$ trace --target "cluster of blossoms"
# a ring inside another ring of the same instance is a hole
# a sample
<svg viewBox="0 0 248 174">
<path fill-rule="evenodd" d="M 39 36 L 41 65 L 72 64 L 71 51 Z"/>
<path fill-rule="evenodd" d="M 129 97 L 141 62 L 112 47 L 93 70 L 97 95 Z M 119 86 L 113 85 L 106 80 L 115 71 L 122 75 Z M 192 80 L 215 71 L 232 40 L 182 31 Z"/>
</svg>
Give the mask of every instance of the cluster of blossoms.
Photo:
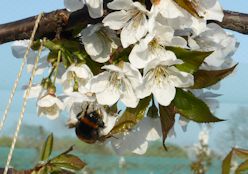
<svg viewBox="0 0 248 174">
<path fill-rule="evenodd" d="M 233 36 L 227 33 L 221 27 L 214 23 L 207 24 L 207 20 L 222 21 L 223 12 L 218 0 L 201 1 L 197 0 L 186 1 L 166 0 L 152 0 L 148 2 L 127 0 L 113 0 L 106 5 L 112 11 L 104 17 L 101 23 L 87 25 L 75 38 L 79 39 L 80 46 L 75 50 L 71 43 L 67 44 L 57 41 L 50 41 L 44 45 L 49 49 L 50 53 L 40 59 L 36 74 L 43 74 L 46 69 L 50 72 L 48 77 L 43 79 L 41 84 L 33 84 L 30 97 L 38 98 L 37 105 L 39 115 L 45 115 L 51 119 L 56 119 L 62 110 L 68 110 L 70 117 L 69 123 L 77 122 L 76 116 L 81 112 L 83 103 L 94 102 L 104 107 L 110 108 L 121 102 L 122 109 L 126 107 L 141 112 L 141 102 L 152 96 L 153 105 L 148 102 L 146 108 L 153 109 L 161 106 L 166 108 L 172 105 L 177 95 L 177 90 L 181 90 L 189 95 L 201 97 L 212 98 L 218 96 L 208 92 L 191 88 L 195 83 L 195 73 L 199 70 L 210 72 L 232 67 L 233 63 L 231 57 L 238 46 Z M 154 141 L 163 138 L 161 122 L 161 112 L 155 109 L 153 114 L 143 114 L 143 119 L 133 119 L 138 122 L 128 130 L 123 128 L 127 126 L 122 124 L 122 131 L 108 139 L 119 154 L 128 151 L 140 154 L 146 153 L 149 141 Z M 64 0 L 65 7 L 72 12 L 81 9 L 86 4 L 91 18 L 98 18 L 103 16 L 103 0 Z M 115 126 L 120 124 L 122 118 L 117 114 L 108 114 L 104 115 L 105 126 L 101 132 L 101 136 L 107 136 Z M 19 41 L 13 44 L 12 50 L 15 57 L 23 57 L 23 50 L 27 45 L 27 41 Z M 179 123 L 185 128 L 189 119 L 199 122 L 208 122 L 208 120 L 195 119 L 183 112 L 183 106 L 180 111 L 181 117 Z M 32 51 L 28 60 L 28 71 L 32 68 L 36 51 Z M 62 95 L 57 96 L 56 87 L 59 83 L 63 86 Z M 180 54 L 184 51 L 193 53 L 185 60 Z M 205 58 L 197 61 L 195 57 L 202 57 L 201 53 L 205 53 Z M 168 131 L 168 135 L 173 135 L 173 126 Z M 51 44 L 60 46 L 55 48 Z"/>
<path fill-rule="evenodd" d="M 213 154 L 212 153 L 209 148 L 208 143 L 209 145 L 209 131 L 207 127 L 203 127 L 199 134 L 198 141 L 199 139 L 199 143 L 194 145 L 193 149 L 191 150 L 195 151 L 193 153 L 191 152 L 188 154 L 192 157 L 190 157 L 193 161 L 191 165 L 191 169 L 194 173 L 198 173 L 201 174 L 206 173 L 211 165 L 212 157 Z M 191 155 L 193 154 L 194 156 Z"/>
</svg>

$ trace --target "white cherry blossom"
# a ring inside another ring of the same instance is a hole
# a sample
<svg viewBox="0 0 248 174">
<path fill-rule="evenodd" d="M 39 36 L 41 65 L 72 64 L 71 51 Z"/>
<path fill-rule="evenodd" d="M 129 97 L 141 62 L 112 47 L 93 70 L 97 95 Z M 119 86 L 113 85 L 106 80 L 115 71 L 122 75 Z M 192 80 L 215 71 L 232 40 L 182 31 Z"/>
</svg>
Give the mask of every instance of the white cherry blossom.
<svg viewBox="0 0 248 174">
<path fill-rule="evenodd" d="M 205 20 L 216 20 L 221 22 L 224 16 L 222 8 L 218 0 L 207 0 L 203 1 L 199 0 L 191 0 L 190 3 L 191 3 L 193 8 L 196 10 L 197 14 Z M 155 3 L 153 3 L 153 8 L 157 8 L 160 14 L 161 13 L 164 17 L 169 18 L 175 18 L 183 16 L 185 16 L 185 12 L 189 14 L 189 12 L 179 6 L 175 1 L 171 0 L 155 0 Z"/>
<path fill-rule="evenodd" d="M 101 24 L 98 24 L 94 25 L 90 25 L 81 32 L 81 39 L 84 45 L 86 51 L 89 56 L 95 61 L 101 63 L 107 62 L 110 58 L 111 52 L 112 54 L 113 49 L 117 49 L 119 44 L 119 40 L 114 31 L 109 29 L 108 27 L 105 27 Z"/>
<path fill-rule="evenodd" d="M 145 36 L 148 30 L 148 23 L 147 16 L 148 12 L 145 6 L 138 2 L 134 2 L 131 0 L 114 0 L 108 4 L 108 8 L 115 10 L 119 10 L 120 11 L 113 12 L 107 15 L 103 20 L 104 25 L 109 27 L 114 30 L 118 30 L 122 29 L 120 36 L 121 40 L 121 42 L 124 48 L 128 47 L 130 45 L 135 43 Z"/>
<path fill-rule="evenodd" d="M 141 84 L 142 80 L 142 78 L 140 72 L 136 69 L 129 63 L 122 62 L 120 66 L 120 67 L 113 65 L 106 65 L 101 68 L 107 70 L 103 72 L 94 77 L 89 81 L 90 91 L 96 94 L 96 97 L 99 104 L 106 105 L 111 105 L 115 104 L 118 100 L 122 101 L 127 107 L 131 107 L 134 108 L 138 105 L 139 100 L 136 95 L 136 88 Z"/>
<path fill-rule="evenodd" d="M 103 14 L 103 0 L 64 0 L 64 5 L 68 11 L 76 11 L 84 7 L 85 3 L 87 5 L 89 13 L 92 18 L 98 18 L 102 16 Z"/>
<path fill-rule="evenodd" d="M 163 57 L 167 56 L 167 52 L 164 46 L 169 45 L 174 35 L 174 31 L 171 27 L 163 26 L 159 24 L 158 23 L 151 34 L 151 32 L 143 39 L 138 43 L 140 44 L 136 44 L 132 50 L 129 56 L 129 60 L 131 64 L 138 68 L 144 68 L 148 62 L 156 58 Z"/>
<path fill-rule="evenodd" d="M 212 54 L 205 59 L 204 63 L 201 68 L 206 70 L 211 69 L 217 69 L 224 66 L 230 62 L 232 56 L 236 50 L 238 46 L 238 44 L 236 40 L 233 35 L 227 33 L 219 26 L 216 24 L 212 23 L 207 25 L 206 31 L 205 31 L 194 37 L 189 37 L 189 45 L 191 49 L 203 51 L 214 51 Z"/>
<path fill-rule="evenodd" d="M 16 41 L 12 44 L 11 48 L 13 56 L 17 58 L 23 58 L 27 49 L 28 45 L 30 41 L 28 40 L 18 40 L 20 41 Z M 30 74 L 32 71 L 34 66 L 35 60 L 38 55 L 38 52 L 31 49 L 30 50 L 27 59 L 27 70 Z M 48 66 L 47 57 L 47 55 L 42 57 L 39 60 L 38 65 L 36 70 L 35 75 L 39 75 L 43 74 L 43 73 Z"/>
<path fill-rule="evenodd" d="M 34 98 L 38 98 L 46 92 L 44 88 L 43 89 L 42 85 L 38 84 L 32 84 L 32 87 L 31 85 L 30 91 L 28 97 L 30 99 Z M 25 90 L 24 96 L 27 90 L 28 86 L 28 85 L 25 85 L 21 88 Z"/>
<path fill-rule="evenodd" d="M 196 11 L 199 16 L 198 18 L 194 16 L 184 9 L 180 7 L 177 3 L 172 0 L 155 0 L 151 11 L 156 15 L 160 13 L 164 18 L 168 18 L 170 21 L 170 23 L 177 23 L 181 25 L 182 24 L 186 22 L 187 23 L 185 27 L 186 28 L 192 28 L 195 33 L 199 33 L 205 29 L 207 20 L 214 20 L 219 21 L 221 22 L 224 16 L 224 14 L 220 4 L 218 0 L 204 0 L 206 1 L 194 0 L 190 1 L 193 7 Z"/>
<path fill-rule="evenodd" d="M 64 88 L 64 92 L 68 94 L 68 93 L 72 93 L 74 90 L 78 90 L 83 93 L 89 92 L 86 86 L 87 82 L 93 77 L 93 75 L 90 69 L 86 64 L 76 65 L 74 64 L 70 66 L 63 75 L 61 80 Z"/>
<path fill-rule="evenodd" d="M 41 116 L 43 115 L 52 120 L 53 120 L 59 117 L 60 111 L 64 109 L 64 106 L 61 100 L 54 95 L 50 94 L 47 94 L 38 99 L 37 103 L 38 111 L 38 115 Z"/>
<path fill-rule="evenodd" d="M 149 142 L 151 141 L 155 141 L 159 139 L 161 139 L 162 135 L 160 120 L 159 118 L 153 118 L 145 117 L 134 129 L 129 132 L 123 133 L 119 135 L 118 134 L 116 138 L 112 138 L 111 141 L 112 146 L 117 153 L 122 155 L 128 152 L 132 152 L 140 155 L 144 154 L 147 150 Z"/>
<path fill-rule="evenodd" d="M 188 87 L 192 86 L 194 82 L 194 78 L 191 74 L 184 72 L 179 71 L 174 65 L 182 63 L 182 61 L 175 58 L 174 52 L 168 51 L 167 52 L 166 58 L 161 57 L 150 61 L 144 69 L 144 74 L 143 83 L 139 88 L 137 91 L 139 92 L 138 95 L 141 98 L 143 98 L 152 94 L 153 94 L 158 103 L 164 106 L 168 106 L 174 98 L 176 93 L 176 87 L 179 88 Z"/>
</svg>

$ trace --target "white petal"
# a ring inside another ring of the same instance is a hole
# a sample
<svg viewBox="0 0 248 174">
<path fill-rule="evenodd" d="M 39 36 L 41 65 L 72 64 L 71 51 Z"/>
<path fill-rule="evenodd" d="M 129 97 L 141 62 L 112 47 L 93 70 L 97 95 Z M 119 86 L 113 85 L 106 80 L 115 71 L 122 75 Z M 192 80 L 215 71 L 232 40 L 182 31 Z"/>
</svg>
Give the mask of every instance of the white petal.
<svg viewBox="0 0 248 174">
<path fill-rule="evenodd" d="M 152 91 L 150 90 L 152 90 L 152 86 L 154 85 L 152 80 L 150 76 L 150 74 L 147 74 L 144 79 L 142 84 L 138 87 L 136 89 L 136 93 L 137 97 L 141 99 L 146 97 L 150 95 L 151 95 Z"/>
<path fill-rule="evenodd" d="M 98 55 L 91 55 L 92 60 L 93 60 L 99 63 L 103 63 L 107 62 L 110 58 L 110 57 L 112 50 L 112 46 L 113 42 L 110 41 L 109 38 L 104 37 L 100 37 L 101 39 L 101 43 L 102 41 L 101 45 L 103 46 L 102 50 L 103 49 L 101 53 Z"/>
<path fill-rule="evenodd" d="M 135 45 L 131 52 L 129 56 L 129 60 L 131 64 L 137 68 L 139 68 L 140 69 L 145 67 L 146 65 L 150 60 L 148 56 L 149 54 L 148 45 L 144 45 L 144 43 L 142 40 L 140 43 Z"/>
<path fill-rule="evenodd" d="M 142 155 L 146 153 L 148 146 L 148 142 L 145 142 L 131 152 L 135 153 L 139 155 Z"/>
<path fill-rule="evenodd" d="M 31 41 L 27 40 L 18 40 L 20 41 L 15 41 L 11 47 L 12 53 L 14 56 L 14 57 L 19 58 L 23 58 L 25 53 L 28 46 L 28 43 Z"/>
<path fill-rule="evenodd" d="M 49 95 L 46 95 L 38 100 L 37 105 L 41 107 L 49 107 L 55 104 L 56 103 L 55 99 L 56 101 L 56 97 L 52 96 L 48 94 Z"/>
<path fill-rule="evenodd" d="M 153 87 L 152 90 L 152 92 L 159 104 L 163 105 L 164 106 L 168 106 L 174 98 L 176 93 L 176 91 L 175 87 L 170 84 L 166 82 L 163 82 L 159 87 L 156 83 Z"/>
<path fill-rule="evenodd" d="M 135 89 L 142 84 L 142 77 L 140 72 L 136 68 L 131 65 L 133 64 L 128 63 L 124 63 L 123 68 L 123 72 L 130 82 L 132 86 L 133 89 Z"/>
<path fill-rule="evenodd" d="M 132 16 L 129 12 L 123 10 L 121 11 L 113 12 L 109 14 L 104 18 L 102 22 L 103 22 L 104 26 L 108 26 L 110 28 L 114 30 L 118 30 L 124 27 L 128 21 L 129 21 Z"/>
<path fill-rule="evenodd" d="M 33 84 L 30 90 L 29 96 L 28 97 L 29 99 L 34 98 L 38 98 L 44 89 L 43 88 L 40 84 Z M 22 89 L 25 89 L 25 93 L 24 93 L 25 95 L 28 85 L 26 85 L 22 87 L 24 88 Z"/>
<path fill-rule="evenodd" d="M 116 121 L 118 117 L 116 116 L 112 116 L 105 113 L 104 116 L 103 120 L 105 127 L 104 129 L 100 130 L 100 135 L 106 135 L 112 130 L 115 125 Z"/>
<path fill-rule="evenodd" d="M 102 16 L 103 14 L 103 0 L 85 0 L 88 8 L 89 13 L 92 18 L 98 18 Z"/>
<path fill-rule="evenodd" d="M 121 9 L 128 10 L 133 8 L 133 7 L 132 3 L 133 4 L 132 0 L 115 0 L 111 2 L 107 5 L 109 9 L 118 10 L 123 10 Z"/>
<path fill-rule="evenodd" d="M 144 37 L 148 30 L 148 22 L 146 18 L 146 15 L 142 14 L 138 14 L 122 29 L 121 34 L 121 41 L 124 48 L 128 47 L 130 45 L 135 43 L 141 39 L 143 37 Z"/>
<path fill-rule="evenodd" d="M 38 100 L 37 105 L 40 107 L 50 107 L 54 105 L 55 104 L 57 105 L 59 109 L 63 109 L 64 107 L 62 102 L 56 97 L 48 94 L 49 95 L 47 95 L 43 97 Z"/>
<path fill-rule="evenodd" d="M 64 0 L 64 4 L 65 8 L 69 11 L 76 11 L 84 7 L 84 0 Z"/>
<path fill-rule="evenodd" d="M 146 151 L 148 147 L 148 143 L 145 138 L 146 137 L 146 133 L 145 135 L 142 130 L 134 130 L 134 131 L 127 133 L 124 135 L 116 137 L 118 138 L 113 138 L 111 142 L 112 145 L 115 151 L 119 154 L 123 154 L 130 151 L 134 153 L 140 154 L 144 154 Z"/>
<path fill-rule="evenodd" d="M 106 89 L 109 84 L 110 73 L 108 71 L 104 71 L 106 72 L 103 72 L 92 78 L 88 83 L 91 92 L 96 93 L 100 92 Z"/>
<path fill-rule="evenodd" d="M 158 118 L 153 118 L 145 117 L 139 124 L 139 128 L 142 130 L 147 132 L 146 140 L 149 141 L 155 141 L 161 138 L 161 135 L 162 133 L 160 119 Z"/>
<path fill-rule="evenodd" d="M 96 92 L 96 97 L 99 104 L 104 105 L 108 105 L 110 106 L 114 104 L 118 101 L 120 97 L 120 92 L 113 86 L 111 85 L 107 87 L 104 91 L 97 93 Z"/>
<path fill-rule="evenodd" d="M 84 94 L 77 92 L 73 92 L 69 94 L 63 101 L 64 105 L 68 112 L 74 104 L 75 103 L 80 103 L 82 105 L 83 102 L 94 102 L 95 100 L 95 98 L 93 97 L 88 96 Z"/>
<path fill-rule="evenodd" d="M 84 64 L 83 64 L 79 67 L 74 67 L 71 71 L 75 70 L 73 71 L 75 72 L 77 77 L 84 79 L 88 79 L 92 77 L 93 75 L 93 74 L 88 66 Z"/>
<path fill-rule="evenodd" d="M 168 67 L 169 74 L 170 74 L 168 78 L 169 78 L 169 81 L 173 84 L 174 84 L 175 87 L 188 87 L 193 86 L 194 82 L 194 76 L 191 74 L 184 72 L 179 71 L 178 69 L 172 66 L 173 67 Z"/>
<path fill-rule="evenodd" d="M 161 7 L 160 13 L 164 16 L 162 17 L 169 18 L 176 18 L 181 16 L 185 16 L 184 15 L 182 11 L 182 9 L 179 9 L 181 8 L 177 6 L 174 1 L 170 0 L 161 0 L 159 6 L 160 9 Z"/>
<path fill-rule="evenodd" d="M 215 0 L 214 1 L 212 0 L 206 0 L 203 2 L 199 2 L 203 4 L 200 5 L 203 5 L 209 9 L 205 10 L 204 14 L 204 18 L 207 20 L 216 20 L 220 22 L 223 20 L 224 14 L 220 4 L 219 1 Z M 212 4 L 215 2 L 215 3 L 213 6 Z"/>
<path fill-rule="evenodd" d="M 125 84 L 125 92 L 124 90 L 121 96 L 121 99 L 120 100 L 128 107 L 134 108 L 138 105 L 139 101 L 139 100 L 136 96 L 130 82 L 126 79 L 123 79 Z"/>
<path fill-rule="evenodd" d="M 103 50 L 104 46 L 102 41 L 99 37 L 97 33 L 95 33 L 89 36 L 82 36 L 82 41 L 85 47 L 86 52 L 91 56 L 98 56 Z"/>
</svg>

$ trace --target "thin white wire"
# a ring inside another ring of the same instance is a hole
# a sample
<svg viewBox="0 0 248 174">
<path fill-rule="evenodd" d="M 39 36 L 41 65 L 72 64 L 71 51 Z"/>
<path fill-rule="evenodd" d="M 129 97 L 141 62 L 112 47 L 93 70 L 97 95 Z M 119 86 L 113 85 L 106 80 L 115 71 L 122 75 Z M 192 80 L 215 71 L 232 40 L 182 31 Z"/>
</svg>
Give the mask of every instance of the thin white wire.
<svg viewBox="0 0 248 174">
<path fill-rule="evenodd" d="M 23 103 L 21 111 L 17 125 L 16 129 L 12 142 L 5 167 L 4 174 L 7 174 L 8 172 L 9 167 L 13 154 L 13 152 L 15 148 L 16 143 L 19 133 L 22 123 L 24 116 L 25 111 L 28 98 L 32 85 L 32 84 L 35 74 L 38 64 L 41 54 L 43 47 L 43 42 L 44 42 L 43 40 L 39 49 L 37 57 L 36 57 L 34 66 L 32 70 L 31 76 L 29 82 L 27 90 L 25 92 L 24 96 Z"/>
<path fill-rule="evenodd" d="M 0 123 L 0 133 L 1 131 L 2 130 L 8 115 L 11 104 L 12 104 L 15 93 L 20 79 L 22 75 L 23 70 L 31 47 L 34 40 L 35 34 L 38 28 L 39 23 L 43 15 L 43 13 L 41 13 L 37 18 L 35 24 L 30 40 L 28 46 L 24 55 L 24 57 L 19 71 L 16 79 L 13 86 L 8 102 L 3 115 L 2 119 Z"/>
<path fill-rule="evenodd" d="M 32 85 L 33 80 L 35 76 L 35 74 L 38 64 L 41 54 L 43 46 L 43 42 L 42 42 L 38 52 L 38 54 L 35 61 L 34 67 L 33 67 L 31 76 L 29 82 L 28 87 L 24 95 L 23 103 L 22 108 L 18 122 L 15 133 L 13 138 L 11 147 L 9 152 L 7 161 L 5 167 L 4 174 L 7 174 L 8 170 L 12 157 L 15 146 L 18 136 L 22 123 L 24 116 L 25 111 L 28 98 Z"/>
</svg>

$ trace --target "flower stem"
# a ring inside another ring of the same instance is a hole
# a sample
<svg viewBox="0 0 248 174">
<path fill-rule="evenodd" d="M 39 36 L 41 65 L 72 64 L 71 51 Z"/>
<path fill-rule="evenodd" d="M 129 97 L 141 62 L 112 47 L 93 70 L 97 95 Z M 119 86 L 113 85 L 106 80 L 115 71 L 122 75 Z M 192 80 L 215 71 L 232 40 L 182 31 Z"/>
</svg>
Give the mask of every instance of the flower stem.
<svg viewBox="0 0 248 174">
<path fill-rule="evenodd" d="M 61 59 L 61 50 L 59 50 L 58 55 L 58 57 L 55 70 L 53 84 L 55 85 L 56 80 L 58 71 L 58 67 Z"/>
</svg>

